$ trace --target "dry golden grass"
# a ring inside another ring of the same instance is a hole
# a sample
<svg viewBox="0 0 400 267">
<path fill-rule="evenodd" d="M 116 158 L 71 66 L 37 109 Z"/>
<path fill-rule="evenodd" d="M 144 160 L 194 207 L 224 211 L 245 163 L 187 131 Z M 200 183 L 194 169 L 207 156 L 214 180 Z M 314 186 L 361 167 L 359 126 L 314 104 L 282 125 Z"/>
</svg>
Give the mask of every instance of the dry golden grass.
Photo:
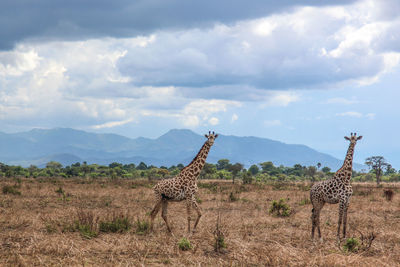
<svg viewBox="0 0 400 267">
<path fill-rule="evenodd" d="M 201 181 L 199 196 L 203 213 L 196 233 L 191 236 L 186 235 L 186 209 L 184 203 L 170 203 L 169 214 L 174 236 L 169 235 L 159 214 L 156 219 L 153 233 L 145 234 L 136 234 L 134 225 L 127 233 L 101 233 L 90 239 L 84 238 L 79 232 L 69 229 L 78 218 L 79 213 L 93 215 L 93 226 L 117 213 L 129 218 L 133 225 L 137 219 L 146 221 L 153 206 L 153 196 L 151 185 L 143 181 L 110 180 L 47 179 L 22 179 L 18 195 L 0 193 L 0 266 L 159 266 L 163 265 L 180 266 L 325 266 L 400 266 L 400 193 L 398 185 L 390 185 L 395 193 L 392 201 L 386 201 L 382 189 L 372 184 L 361 184 L 353 185 L 355 192 L 350 205 L 348 216 L 348 237 L 360 238 L 360 232 L 366 235 L 372 232 L 378 234 L 370 249 L 354 253 L 346 252 L 336 243 L 337 205 L 325 205 L 321 215 L 321 227 L 324 242 L 310 240 L 311 224 L 310 220 L 311 210 L 308 187 L 301 184 L 279 186 L 265 185 L 233 185 L 227 182 Z M 279 218 L 268 214 L 270 202 L 284 197 L 293 210 L 289 217 Z M 218 212 L 222 218 L 220 228 L 224 234 L 227 247 L 217 254 L 214 249 L 214 235 Z M 178 247 L 178 240 L 187 236 L 194 248 L 182 252 Z M 17 181 L 1 179 L 0 186 L 14 185 Z M 238 200 L 230 201 L 229 195 L 233 191 Z M 65 195 L 56 192 L 61 186 Z"/>
</svg>

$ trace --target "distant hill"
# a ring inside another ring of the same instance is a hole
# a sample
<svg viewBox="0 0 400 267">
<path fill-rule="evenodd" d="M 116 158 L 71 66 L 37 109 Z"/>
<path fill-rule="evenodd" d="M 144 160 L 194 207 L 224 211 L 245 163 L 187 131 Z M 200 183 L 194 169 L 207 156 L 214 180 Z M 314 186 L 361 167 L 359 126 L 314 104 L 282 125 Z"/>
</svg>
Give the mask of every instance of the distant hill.
<svg viewBox="0 0 400 267">
<path fill-rule="evenodd" d="M 12 134 L 0 133 L 0 162 L 15 165 L 28 166 L 32 164 L 41 167 L 51 160 L 57 161 L 65 165 L 85 161 L 89 163 L 107 164 L 114 162 L 138 164 L 142 161 L 149 165 L 162 166 L 169 166 L 181 163 L 186 164 L 190 162 L 196 154 L 205 140 L 204 136 L 197 134 L 190 130 L 171 130 L 157 139 L 139 138 L 133 139 L 114 134 L 100 134 L 65 128 L 57 128 L 55 129 L 34 129 L 30 131 Z M 212 148 L 207 161 L 213 163 L 223 158 L 229 159 L 233 163 L 239 162 L 247 166 L 271 160 L 275 165 L 293 166 L 295 164 L 307 165 L 316 165 L 318 162 L 335 170 L 339 168 L 343 162 L 327 154 L 321 153 L 304 145 L 298 145 L 288 144 L 264 138 L 250 137 L 243 137 L 220 135 Z M 363 165 L 355 164 L 354 169 L 361 169 Z"/>
</svg>

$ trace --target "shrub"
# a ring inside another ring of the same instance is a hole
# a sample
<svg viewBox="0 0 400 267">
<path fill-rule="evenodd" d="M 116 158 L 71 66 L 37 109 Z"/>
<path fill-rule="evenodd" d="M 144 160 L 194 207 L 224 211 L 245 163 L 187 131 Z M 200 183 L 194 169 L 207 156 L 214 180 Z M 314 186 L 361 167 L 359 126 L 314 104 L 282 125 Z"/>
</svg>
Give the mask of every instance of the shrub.
<svg viewBox="0 0 400 267">
<path fill-rule="evenodd" d="M 179 240 L 178 245 L 179 249 L 185 251 L 189 250 L 193 247 L 192 246 L 190 242 L 187 238 L 183 237 L 183 238 Z"/>
<path fill-rule="evenodd" d="M 243 172 L 242 179 L 243 184 L 251 184 L 253 181 L 253 177 L 247 172 L 245 172 L 244 174 Z"/>
<path fill-rule="evenodd" d="M 61 195 L 64 195 L 65 193 L 65 191 L 61 188 L 63 187 L 59 187 L 55 192 Z"/>
<path fill-rule="evenodd" d="M 291 212 L 291 208 L 290 207 L 285 201 L 282 197 L 279 201 L 272 201 L 271 205 L 270 206 L 269 213 L 280 217 L 284 217 L 289 216 Z"/>
<path fill-rule="evenodd" d="M 135 233 L 142 235 L 147 234 L 150 230 L 150 223 L 146 220 L 140 220 L 138 217 L 137 220 L 135 224 L 136 228 Z"/>
<path fill-rule="evenodd" d="M 218 189 L 218 185 L 215 183 L 198 183 L 198 187 L 201 188 L 209 189 L 212 193 L 217 193 Z"/>
<path fill-rule="evenodd" d="M 215 238 L 214 248 L 216 252 L 220 252 L 222 250 L 220 249 L 226 248 L 226 242 L 225 244 L 224 234 L 222 230 L 220 228 L 220 214 L 218 213 L 217 221 L 216 226 L 216 228 L 214 232 L 214 240 Z"/>
<path fill-rule="evenodd" d="M 311 204 L 311 202 L 309 198 L 303 198 L 299 203 L 299 205 L 304 205 Z"/>
<path fill-rule="evenodd" d="M 99 231 L 102 232 L 122 233 L 127 231 L 131 228 L 131 224 L 128 217 L 127 217 L 123 215 L 118 215 L 114 214 L 112 219 L 109 221 L 100 221 L 99 226 Z"/>
<path fill-rule="evenodd" d="M 197 203 L 200 204 L 202 203 L 202 199 L 200 199 L 197 195 L 195 198 Z"/>
<path fill-rule="evenodd" d="M 97 229 L 98 223 L 98 216 L 95 216 L 93 212 L 89 211 L 78 210 L 77 215 L 78 219 L 75 222 L 73 228 L 72 226 L 72 230 L 79 231 L 82 236 L 88 239 L 90 239 L 94 237 L 97 237 L 98 233 Z"/>
<path fill-rule="evenodd" d="M 277 191 L 288 190 L 288 185 L 287 183 L 279 182 L 276 182 L 272 183 L 272 189 Z"/>
<path fill-rule="evenodd" d="M 229 199 L 229 201 L 233 202 L 239 200 L 239 196 L 238 198 L 234 192 L 230 192 Z"/>
<path fill-rule="evenodd" d="M 344 250 L 348 252 L 357 252 L 359 248 L 359 243 L 358 239 L 354 238 L 348 238 L 343 246 Z"/>
<path fill-rule="evenodd" d="M 2 189 L 3 194 L 10 194 L 17 195 L 21 195 L 21 192 L 17 190 L 18 186 L 14 185 L 15 186 L 5 185 L 4 185 Z"/>
<path fill-rule="evenodd" d="M 384 195 L 387 201 L 392 201 L 394 195 L 394 191 L 390 189 L 385 189 L 384 191 Z"/>
<path fill-rule="evenodd" d="M 94 237 L 97 237 L 98 233 L 97 231 L 93 229 L 90 225 L 86 224 L 81 224 L 77 222 L 76 221 L 75 229 L 80 232 L 81 236 L 85 238 L 90 239 Z"/>
</svg>

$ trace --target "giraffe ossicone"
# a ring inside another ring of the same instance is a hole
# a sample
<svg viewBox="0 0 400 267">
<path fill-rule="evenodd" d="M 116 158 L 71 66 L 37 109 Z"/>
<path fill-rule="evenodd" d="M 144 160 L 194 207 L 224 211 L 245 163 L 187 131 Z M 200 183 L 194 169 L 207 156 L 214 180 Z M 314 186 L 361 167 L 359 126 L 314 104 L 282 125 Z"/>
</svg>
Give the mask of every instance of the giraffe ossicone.
<svg viewBox="0 0 400 267">
<path fill-rule="evenodd" d="M 198 215 L 193 228 L 194 232 L 202 214 L 199 206 L 196 200 L 195 196 L 198 190 L 197 183 L 197 179 L 201 171 L 205 164 L 210 149 L 218 135 L 214 132 L 209 131 L 205 136 L 207 139 L 191 163 L 184 167 L 179 174 L 175 177 L 158 182 L 154 187 L 154 191 L 156 200 L 156 203 L 150 215 L 151 217 L 150 227 L 153 229 L 153 225 L 154 219 L 161 207 L 162 211 L 161 215 L 166 225 L 169 232 L 172 232 L 168 222 L 167 214 L 168 202 L 173 201 L 186 201 L 188 225 L 188 232 L 190 232 L 191 216 L 191 208 L 194 207 Z"/>
<path fill-rule="evenodd" d="M 320 212 L 325 203 L 334 204 L 339 203 L 339 213 L 337 234 L 337 238 L 340 239 L 340 230 L 342 222 L 343 224 L 343 239 L 346 236 L 347 212 L 351 197 L 353 192 L 351 184 L 353 156 L 354 154 L 354 148 L 358 140 L 362 139 L 362 135 L 357 137 L 357 133 L 351 133 L 350 137 L 345 136 L 344 138 L 350 142 L 343 165 L 334 175 L 332 178 L 316 183 L 311 187 L 310 194 L 310 199 L 313 206 L 311 219 L 312 221 L 312 228 L 311 237 L 313 240 L 316 227 L 318 231 L 319 238 L 321 238 L 320 223 Z"/>
</svg>

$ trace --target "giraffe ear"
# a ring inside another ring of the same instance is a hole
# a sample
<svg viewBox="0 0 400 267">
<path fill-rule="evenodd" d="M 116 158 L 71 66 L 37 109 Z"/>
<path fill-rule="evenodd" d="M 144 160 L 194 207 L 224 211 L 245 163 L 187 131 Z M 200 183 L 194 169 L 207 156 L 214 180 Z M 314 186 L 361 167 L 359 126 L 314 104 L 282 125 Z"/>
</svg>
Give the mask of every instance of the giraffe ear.
<svg viewBox="0 0 400 267">
<path fill-rule="evenodd" d="M 215 138 L 219 137 L 218 136 L 218 134 L 215 134 Z"/>
<path fill-rule="evenodd" d="M 344 138 L 349 141 L 350 141 L 350 138 L 346 136 Z"/>
<path fill-rule="evenodd" d="M 357 137 L 357 141 L 358 140 L 362 139 L 362 136 L 358 136 L 360 137 Z"/>
<path fill-rule="evenodd" d="M 206 134 L 205 135 L 205 136 L 208 140 L 208 135 Z"/>
</svg>

